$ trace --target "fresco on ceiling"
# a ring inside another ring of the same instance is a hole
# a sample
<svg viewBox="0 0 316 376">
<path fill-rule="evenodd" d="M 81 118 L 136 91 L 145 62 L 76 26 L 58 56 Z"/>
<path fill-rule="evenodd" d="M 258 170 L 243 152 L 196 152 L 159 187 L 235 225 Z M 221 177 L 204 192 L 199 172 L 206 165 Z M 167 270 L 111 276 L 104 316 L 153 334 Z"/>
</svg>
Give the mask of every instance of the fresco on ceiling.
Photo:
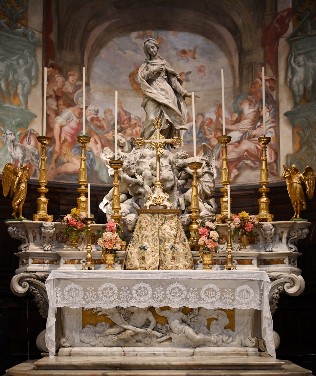
<svg viewBox="0 0 316 376">
<path fill-rule="evenodd" d="M 261 152 L 258 137 L 263 134 L 262 117 L 262 89 L 260 72 L 249 86 L 248 91 L 233 93 L 233 85 L 234 78 L 231 66 L 221 49 L 208 39 L 192 33 L 164 31 L 141 31 L 115 38 L 102 48 L 92 64 L 91 71 L 86 73 L 89 78 L 86 90 L 86 101 L 89 106 L 86 111 L 87 132 L 91 137 L 87 159 L 90 182 L 102 184 L 110 181 L 103 153 L 104 147 L 113 149 L 114 127 L 114 91 L 118 90 L 118 128 L 128 144 L 135 138 L 140 136 L 145 113 L 141 106 L 142 98 L 137 76 L 138 69 L 144 60 L 143 43 L 147 37 L 155 37 L 160 43 L 159 54 L 168 61 L 175 71 L 179 73 L 186 91 L 194 91 L 198 97 L 195 102 L 196 114 L 197 150 L 199 154 L 207 153 L 215 158 L 219 182 L 221 165 L 220 147 L 216 138 L 222 134 L 221 90 L 220 68 L 225 72 L 226 133 L 232 136 L 232 140 L 228 147 L 228 160 L 233 183 L 257 183 L 259 179 L 259 164 Z M 64 72 L 57 63 L 51 63 L 48 72 L 47 111 L 47 135 L 53 136 L 53 143 L 49 151 L 49 179 L 59 181 L 76 182 L 79 165 L 80 148 L 76 143 L 76 137 L 82 130 L 82 81 L 81 72 L 74 71 Z M 266 80 L 266 110 L 267 116 L 266 135 L 271 136 L 272 140 L 268 147 L 268 157 L 269 169 L 273 177 L 278 175 L 278 130 L 276 124 L 275 78 L 270 76 Z M 186 99 L 189 110 L 186 121 L 187 129 L 184 135 L 184 150 L 192 155 L 193 145 L 191 99 Z"/>
</svg>

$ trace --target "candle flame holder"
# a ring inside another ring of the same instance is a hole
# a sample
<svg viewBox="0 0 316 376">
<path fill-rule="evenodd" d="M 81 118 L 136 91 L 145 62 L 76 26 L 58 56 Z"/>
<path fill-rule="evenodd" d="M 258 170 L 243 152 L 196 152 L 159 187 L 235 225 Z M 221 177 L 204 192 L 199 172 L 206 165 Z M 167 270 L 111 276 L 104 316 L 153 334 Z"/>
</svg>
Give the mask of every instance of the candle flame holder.
<svg viewBox="0 0 316 376">
<path fill-rule="evenodd" d="M 273 215 L 269 213 L 269 209 L 270 201 L 266 194 L 271 190 L 267 186 L 269 182 L 268 179 L 267 155 L 267 145 L 270 143 L 271 139 L 270 137 L 263 136 L 258 138 L 258 140 L 262 147 L 261 165 L 260 176 L 260 180 L 259 182 L 261 186 L 258 191 L 262 194 L 258 201 L 259 207 L 259 214 L 257 215 L 259 222 L 269 222 L 273 220 Z"/>
<path fill-rule="evenodd" d="M 86 252 L 86 256 L 85 261 L 82 265 L 82 269 L 85 270 L 92 270 L 94 269 L 94 265 L 92 257 L 92 253 L 91 236 L 91 225 L 93 222 L 93 218 L 89 217 L 91 218 L 85 218 L 85 222 L 87 226 L 86 235 L 86 248 L 85 246 Z"/>
<path fill-rule="evenodd" d="M 77 200 L 77 207 L 80 212 L 84 212 L 87 216 L 88 206 L 88 200 L 86 196 L 87 191 L 87 176 L 86 155 L 86 151 L 87 145 L 90 141 L 90 137 L 85 135 L 81 135 L 77 137 L 78 144 L 79 142 L 81 146 L 80 164 L 78 181 L 79 187 L 77 190 L 80 195 L 78 199 Z"/>
<path fill-rule="evenodd" d="M 40 193 L 40 197 L 37 198 L 37 213 L 33 215 L 33 221 L 44 221 L 49 222 L 53 221 L 53 215 L 49 215 L 47 212 L 48 199 L 45 196 L 48 191 L 46 187 L 47 183 L 47 178 L 46 159 L 47 161 L 46 153 L 46 149 L 47 145 L 51 142 L 51 138 L 44 136 L 38 136 L 37 139 L 41 146 L 41 156 L 39 170 L 39 183 L 40 187 L 36 189 Z"/>
<path fill-rule="evenodd" d="M 119 175 L 119 171 L 122 167 L 123 165 L 123 161 L 121 160 L 115 159 L 111 159 L 109 163 L 111 167 L 114 171 L 113 181 L 113 185 L 112 206 L 112 213 L 111 217 L 116 223 L 120 225 L 121 217 L 120 192 L 119 186 L 120 182 Z"/>
<path fill-rule="evenodd" d="M 229 169 L 228 167 L 227 144 L 231 141 L 231 137 L 226 135 L 222 135 L 217 138 L 218 142 L 221 144 L 222 164 L 222 176 L 221 180 L 222 186 L 219 191 L 223 193 L 223 197 L 220 200 L 221 209 L 221 213 L 216 215 L 216 221 L 223 224 L 228 217 L 228 187 L 230 183 Z"/>
<path fill-rule="evenodd" d="M 235 270 L 236 268 L 237 267 L 233 264 L 232 247 L 232 229 L 231 224 L 232 226 L 232 222 L 231 218 L 227 218 L 226 220 L 227 226 L 227 238 L 226 257 L 226 263 L 224 267 L 225 270 Z"/>
<path fill-rule="evenodd" d="M 202 167 L 202 163 L 197 161 L 193 161 L 188 164 L 188 166 L 192 171 L 192 182 L 191 201 L 191 205 L 190 207 L 191 213 L 190 215 L 191 223 L 189 227 L 190 235 L 189 243 L 192 250 L 196 250 L 198 247 L 198 238 L 199 240 L 198 231 L 199 226 L 197 221 L 200 217 L 199 200 L 198 186 L 198 182 L 197 171 Z"/>
</svg>

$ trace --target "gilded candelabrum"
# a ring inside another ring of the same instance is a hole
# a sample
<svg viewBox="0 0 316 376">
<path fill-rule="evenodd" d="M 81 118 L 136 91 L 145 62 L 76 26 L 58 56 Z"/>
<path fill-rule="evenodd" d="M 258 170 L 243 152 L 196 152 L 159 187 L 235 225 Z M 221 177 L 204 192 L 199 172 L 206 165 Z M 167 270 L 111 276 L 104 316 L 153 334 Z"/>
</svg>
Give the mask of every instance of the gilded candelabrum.
<svg viewBox="0 0 316 376">
<path fill-rule="evenodd" d="M 227 145 L 231 140 L 231 137 L 226 135 L 222 135 L 217 138 L 219 143 L 221 144 L 222 166 L 222 175 L 221 180 L 222 186 L 220 190 L 223 194 L 223 196 L 220 200 L 221 208 L 221 213 L 216 216 L 216 218 L 217 222 L 221 223 L 225 222 L 225 221 L 228 216 L 228 187 L 230 183 L 230 179 L 228 166 Z"/>
<path fill-rule="evenodd" d="M 233 264 L 232 249 L 232 229 L 231 224 L 232 226 L 232 222 L 231 218 L 227 218 L 226 220 L 227 226 L 227 239 L 226 258 L 226 263 L 224 267 L 225 270 L 235 270 L 236 268 L 237 267 Z"/>
<path fill-rule="evenodd" d="M 202 167 L 202 163 L 197 161 L 193 161 L 188 164 L 189 167 L 192 171 L 192 181 L 191 200 L 191 204 L 190 209 L 191 213 L 190 215 L 191 223 L 189 227 L 190 235 L 189 244 L 190 242 L 191 249 L 196 250 L 198 247 L 198 238 L 199 240 L 198 231 L 199 226 L 197 221 L 200 217 L 199 200 L 198 186 L 198 182 L 197 171 Z"/>
<path fill-rule="evenodd" d="M 85 246 L 86 252 L 86 256 L 85 261 L 82 265 L 82 269 L 87 270 L 92 270 L 94 269 L 94 265 L 92 257 L 92 253 L 91 236 L 91 225 L 93 222 L 93 218 L 85 218 L 85 222 L 87 227 L 86 232 L 86 248 Z"/>
<path fill-rule="evenodd" d="M 79 186 L 77 189 L 80 195 L 77 200 L 77 207 L 79 211 L 88 214 L 88 200 L 86 196 L 87 191 L 87 175 L 86 154 L 87 144 L 89 143 L 90 139 L 90 137 L 85 135 L 81 135 L 77 137 L 77 141 L 80 143 L 81 147 L 80 163 L 79 174 L 78 182 Z"/>
<path fill-rule="evenodd" d="M 51 142 L 51 138 L 44 136 L 38 136 L 37 139 L 41 146 L 41 156 L 39 170 L 39 183 L 40 187 L 36 189 L 40 193 L 40 197 L 37 198 L 37 213 L 33 215 L 33 221 L 42 221 L 49 222 L 53 221 L 53 216 L 48 214 L 47 211 L 48 200 L 45 195 L 49 191 L 46 187 L 47 183 L 46 154 L 46 149 L 47 145 Z"/>
<path fill-rule="evenodd" d="M 258 140 L 262 147 L 261 167 L 260 174 L 260 180 L 259 182 L 261 186 L 259 189 L 259 193 L 261 193 L 261 196 L 258 201 L 259 207 L 259 213 L 257 217 L 260 222 L 267 222 L 272 221 L 273 215 L 269 213 L 269 207 L 270 201 L 266 194 L 271 190 L 267 186 L 269 182 L 268 179 L 267 155 L 267 146 L 271 140 L 271 137 L 261 136 Z"/>
<path fill-rule="evenodd" d="M 111 217 L 116 223 L 120 225 L 121 217 L 120 193 L 120 189 L 119 186 L 120 182 L 119 175 L 119 170 L 122 168 L 123 162 L 122 160 L 111 159 L 109 163 L 111 167 L 112 167 L 114 171 L 113 181 L 113 185 L 112 206 L 112 213 Z"/>
</svg>

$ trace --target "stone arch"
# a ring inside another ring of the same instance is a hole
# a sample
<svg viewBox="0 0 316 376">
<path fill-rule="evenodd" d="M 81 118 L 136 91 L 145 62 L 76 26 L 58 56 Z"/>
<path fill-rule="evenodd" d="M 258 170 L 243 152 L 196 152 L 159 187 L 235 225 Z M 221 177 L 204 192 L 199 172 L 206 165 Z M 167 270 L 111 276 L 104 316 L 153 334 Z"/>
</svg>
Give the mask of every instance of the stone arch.
<svg viewBox="0 0 316 376">
<path fill-rule="evenodd" d="M 60 34 L 60 60 L 69 65 L 86 66 L 88 74 L 94 59 L 100 50 L 107 42 L 120 35 L 137 30 L 156 29 L 187 31 L 201 35 L 219 45 L 230 63 L 234 79 L 233 85 L 234 89 L 247 87 L 254 77 L 256 67 L 262 60 L 262 54 L 260 46 L 260 36 L 258 32 L 258 26 L 252 16 L 252 10 L 248 3 L 238 0 L 232 2 L 228 0 L 217 1 L 213 0 L 198 0 L 194 2 L 186 0 L 171 0 L 167 1 L 157 0 L 150 2 L 143 0 L 138 0 L 131 2 L 127 0 L 108 1 L 98 0 L 92 0 L 88 2 L 81 0 L 67 2 L 67 5 L 61 6 L 62 20 L 59 26 Z"/>
</svg>

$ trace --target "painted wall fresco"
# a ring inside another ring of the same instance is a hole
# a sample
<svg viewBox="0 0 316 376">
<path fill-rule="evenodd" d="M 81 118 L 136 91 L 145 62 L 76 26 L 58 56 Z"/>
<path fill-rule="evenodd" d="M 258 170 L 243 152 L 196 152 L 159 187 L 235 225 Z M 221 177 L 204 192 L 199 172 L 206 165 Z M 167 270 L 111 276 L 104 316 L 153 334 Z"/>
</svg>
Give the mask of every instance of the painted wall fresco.
<svg viewBox="0 0 316 376">
<path fill-rule="evenodd" d="M 160 31 L 141 31 L 115 38 L 104 46 L 94 61 L 91 70 L 87 75 L 89 80 L 86 92 L 87 110 L 87 127 L 91 140 L 89 145 L 88 162 L 91 183 L 109 183 L 108 172 L 102 157 L 103 148 L 113 148 L 114 114 L 114 90 L 119 91 L 118 118 L 118 128 L 128 142 L 140 135 L 145 114 L 141 106 L 142 98 L 137 76 L 138 68 L 144 60 L 143 43 L 147 37 L 155 37 L 160 43 L 160 55 L 169 62 L 182 79 L 185 90 L 195 92 L 198 97 L 195 101 L 198 153 L 212 153 L 220 170 L 220 146 L 217 141 L 217 137 L 222 134 L 221 90 L 220 69 L 224 69 L 225 74 L 226 128 L 228 134 L 232 136 L 232 141 L 229 147 L 229 161 L 232 182 L 239 183 L 244 181 L 257 183 L 259 178 L 259 165 L 261 148 L 257 140 L 263 134 L 262 119 L 262 99 L 261 74 L 259 73 L 246 92 L 234 92 L 234 76 L 230 65 L 221 49 L 209 40 L 201 36 L 190 33 L 158 30 Z M 79 164 L 79 148 L 75 141 L 76 136 L 82 129 L 81 115 L 82 91 L 81 72 L 70 71 L 65 73 L 56 62 L 49 66 L 47 109 L 48 107 L 48 135 L 54 137 L 54 145 L 49 151 L 50 179 L 60 181 L 76 181 Z M 266 135 L 271 136 L 272 140 L 268 149 L 268 161 L 273 177 L 278 175 L 278 131 L 276 123 L 275 77 L 267 77 L 266 82 L 267 114 Z M 184 135 L 184 149 L 192 154 L 193 148 L 191 99 L 186 99 L 189 110 L 187 118 L 187 130 Z"/>
<path fill-rule="evenodd" d="M 38 166 L 39 160 L 38 145 L 36 137 L 38 133 L 33 127 L 32 122 L 36 117 L 36 113 L 30 105 L 30 96 L 39 79 L 39 65 L 37 61 L 36 52 L 40 44 L 39 34 L 27 26 L 27 13 L 28 1 L 22 1 L 14 3 L 10 1 L 2 1 L 0 4 L 0 131 L 2 136 L 0 143 L 0 172 L 8 161 L 18 165 L 25 163 L 29 165 L 31 174 L 35 179 L 38 175 Z"/>
<path fill-rule="evenodd" d="M 287 166 L 294 164 L 301 170 L 310 165 L 316 171 L 316 121 L 315 117 L 316 107 L 316 4 L 311 5 L 306 1 L 304 2 L 294 2 L 294 8 L 296 17 L 295 28 L 288 38 L 290 49 L 287 61 L 287 70 L 286 74 L 287 84 L 291 91 L 293 100 L 291 109 L 284 114 L 289 120 L 292 126 L 293 138 L 293 152 L 285 157 Z"/>
</svg>

